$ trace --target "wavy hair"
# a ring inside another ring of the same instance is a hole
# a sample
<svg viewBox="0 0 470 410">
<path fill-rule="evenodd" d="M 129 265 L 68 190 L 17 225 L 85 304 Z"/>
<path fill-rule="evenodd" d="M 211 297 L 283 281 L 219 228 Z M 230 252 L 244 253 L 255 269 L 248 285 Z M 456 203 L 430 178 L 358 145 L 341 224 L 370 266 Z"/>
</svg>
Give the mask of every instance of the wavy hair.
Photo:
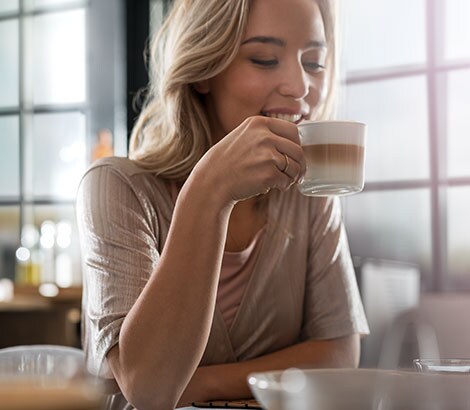
<svg viewBox="0 0 470 410">
<path fill-rule="evenodd" d="M 252 0 L 176 0 L 161 28 L 150 44 L 150 56 L 149 60 L 150 80 L 148 92 L 143 109 L 132 131 L 128 156 L 142 167 L 168 180 L 184 181 L 198 161 L 212 145 L 208 116 L 202 97 L 194 88 L 194 84 L 212 78 L 220 73 L 229 66 L 237 54 L 245 32 Z M 325 103 L 317 118 L 325 119 L 330 115 L 333 104 L 336 79 L 336 14 L 333 0 L 315 0 L 319 5 L 323 19 L 328 46 L 329 90 Z"/>
</svg>

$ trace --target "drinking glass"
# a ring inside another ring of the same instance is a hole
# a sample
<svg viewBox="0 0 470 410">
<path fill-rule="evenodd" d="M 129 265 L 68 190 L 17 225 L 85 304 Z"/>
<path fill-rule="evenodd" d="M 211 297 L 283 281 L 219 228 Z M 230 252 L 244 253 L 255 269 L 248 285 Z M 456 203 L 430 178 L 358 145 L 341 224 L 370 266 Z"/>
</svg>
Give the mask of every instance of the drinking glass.
<svg viewBox="0 0 470 410">
<path fill-rule="evenodd" d="M 415 359 L 413 362 L 416 370 L 421 372 L 447 374 L 459 374 L 470 373 L 470 359 L 448 358 L 442 359 Z"/>
</svg>

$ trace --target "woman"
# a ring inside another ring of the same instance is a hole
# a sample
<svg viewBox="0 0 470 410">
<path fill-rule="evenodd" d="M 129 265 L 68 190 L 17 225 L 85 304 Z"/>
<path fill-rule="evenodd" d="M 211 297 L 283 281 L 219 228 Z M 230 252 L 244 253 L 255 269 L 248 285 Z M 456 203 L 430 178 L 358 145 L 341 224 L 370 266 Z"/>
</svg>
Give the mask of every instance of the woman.
<svg viewBox="0 0 470 410">
<path fill-rule="evenodd" d="M 299 366 L 322 367 L 357 366 L 359 358 L 359 335 L 368 331 L 355 279 L 337 198 L 304 198 L 294 186 L 306 170 L 296 124 L 306 119 L 328 118 L 332 102 L 335 74 L 334 11 L 330 0 L 177 0 L 151 50 L 151 94 L 132 134 L 130 159 L 116 158 L 98 161 L 82 179 L 77 205 L 85 263 L 83 311 L 84 345 L 91 371 L 115 380 L 126 399 L 139 409 L 169 409 L 195 401 L 250 397 L 245 378 L 250 372 Z"/>
</svg>

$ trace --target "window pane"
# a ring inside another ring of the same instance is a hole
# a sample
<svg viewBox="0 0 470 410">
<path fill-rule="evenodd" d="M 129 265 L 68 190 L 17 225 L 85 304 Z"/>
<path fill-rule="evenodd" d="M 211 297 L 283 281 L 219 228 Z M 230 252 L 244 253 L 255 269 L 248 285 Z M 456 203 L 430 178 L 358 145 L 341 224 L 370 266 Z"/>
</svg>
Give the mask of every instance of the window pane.
<svg viewBox="0 0 470 410">
<path fill-rule="evenodd" d="M 470 144 L 470 70 L 461 70 L 448 73 L 448 106 L 447 119 L 448 129 L 447 129 L 449 145 L 448 146 L 448 170 L 449 176 L 470 176 L 470 162 L 469 158 Z"/>
<path fill-rule="evenodd" d="M 343 21 L 345 26 L 344 45 L 344 51 L 346 59 L 346 66 L 348 70 L 367 69 L 421 63 L 425 63 L 425 0 L 397 0 L 393 1 L 385 0 L 346 0 L 340 2 L 342 7 Z"/>
<path fill-rule="evenodd" d="M 85 101 L 85 11 L 81 9 L 70 11 L 40 15 L 34 18 L 34 38 L 33 53 L 34 103 L 39 104 L 70 103 Z"/>
<path fill-rule="evenodd" d="M 150 3 L 150 28 L 152 33 L 153 33 L 157 32 L 160 28 L 162 24 L 164 17 L 164 0 L 151 0 Z"/>
<path fill-rule="evenodd" d="M 15 253 L 20 241 L 19 234 L 20 214 L 19 207 L 0 206 L 0 227 L 1 225 L 0 234 L 0 278 L 8 278 L 13 280 L 15 276 Z"/>
<path fill-rule="evenodd" d="M 19 196 L 19 121 L 17 116 L 0 116 L 0 174 L 3 176 L 0 180 L 0 197 L 7 196 Z"/>
<path fill-rule="evenodd" d="M 444 3 L 446 8 L 445 11 L 445 25 L 446 31 L 445 35 L 446 39 L 445 46 L 445 50 L 444 54 L 446 59 L 453 59 L 470 58 L 470 26 L 468 23 L 468 18 L 470 15 L 470 2 L 467 0 L 446 0 Z"/>
<path fill-rule="evenodd" d="M 345 118 L 362 121 L 368 124 L 368 133 L 366 145 L 366 182 L 397 180 L 405 180 L 427 178 L 429 174 L 429 155 L 427 109 L 427 96 L 425 78 L 418 76 L 408 78 L 349 85 L 346 91 L 346 103 L 343 110 Z"/>
<path fill-rule="evenodd" d="M 404 262 L 414 263 L 420 266 L 423 272 L 431 270 L 431 216 L 429 191 L 424 189 L 387 192 L 365 192 L 345 198 L 344 212 L 346 225 L 348 231 L 351 250 L 353 256 L 379 258 Z"/>
<path fill-rule="evenodd" d="M 26 4 L 29 9 L 33 6 L 36 9 L 54 6 L 58 6 L 74 4 L 82 4 L 86 1 L 84 0 L 26 0 Z"/>
<path fill-rule="evenodd" d="M 6 107 L 17 106 L 19 102 L 18 94 L 19 92 L 19 54 L 18 19 L 0 22 L 0 103 L 0 107 Z"/>
<path fill-rule="evenodd" d="M 453 187 L 448 189 L 448 207 L 447 211 L 448 225 L 448 273 L 452 275 L 461 275 L 470 276 L 470 220 L 469 212 L 470 196 L 470 187 Z"/>
<path fill-rule="evenodd" d="M 17 12 L 19 8 L 19 0 L 2 0 L 0 3 L 0 13 L 9 12 Z M 1 35 L 0 37 L 1 39 Z"/>
<path fill-rule="evenodd" d="M 61 113 L 59 114 L 51 114 L 35 115 L 33 123 L 33 159 L 34 168 L 33 179 L 33 192 L 35 196 L 50 196 L 67 199 L 74 199 L 79 181 L 86 168 L 86 149 L 85 116 L 80 113 Z"/>
</svg>

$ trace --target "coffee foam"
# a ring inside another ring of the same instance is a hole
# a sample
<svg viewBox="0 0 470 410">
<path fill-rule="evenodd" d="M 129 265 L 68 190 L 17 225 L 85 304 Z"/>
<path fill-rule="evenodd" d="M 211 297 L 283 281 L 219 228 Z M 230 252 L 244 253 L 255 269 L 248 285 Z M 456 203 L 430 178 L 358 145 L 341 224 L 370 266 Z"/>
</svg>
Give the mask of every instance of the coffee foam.
<svg viewBox="0 0 470 410">
<path fill-rule="evenodd" d="M 349 144 L 361 146 L 365 146 L 365 141 L 366 125 L 358 122 L 338 121 L 306 121 L 298 125 L 299 133 L 302 146 L 303 145 L 332 144 Z"/>
</svg>

